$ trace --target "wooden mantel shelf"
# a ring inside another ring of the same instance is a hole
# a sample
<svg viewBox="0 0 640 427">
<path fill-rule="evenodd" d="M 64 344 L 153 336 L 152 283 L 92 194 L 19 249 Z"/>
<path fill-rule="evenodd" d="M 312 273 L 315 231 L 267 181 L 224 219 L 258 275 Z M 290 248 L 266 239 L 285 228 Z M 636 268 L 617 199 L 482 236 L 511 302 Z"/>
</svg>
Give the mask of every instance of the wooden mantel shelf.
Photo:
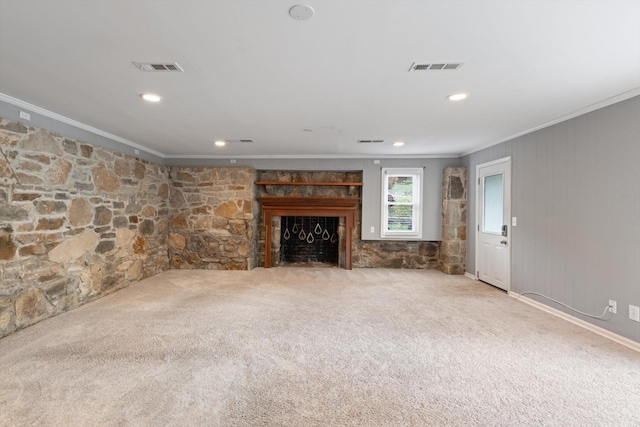
<svg viewBox="0 0 640 427">
<path fill-rule="evenodd" d="M 298 182 L 300 181 L 292 182 L 266 181 L 255 181 L 254 183 L 257 185 L 268 185 L 291 186 L 363 186 L 363 182 Z"/>
<path fill-rule="evenodd" d="M 259 200 L 264 208 L 272 208 L 283 207 L 304 209 L 320 207 L 339 208 L 347 208 L 347 210 L 354 210 L 360 201 L 359 197 L 343 197 L 339 198 L 329 197 L 259 197 Z"/>
</svg>

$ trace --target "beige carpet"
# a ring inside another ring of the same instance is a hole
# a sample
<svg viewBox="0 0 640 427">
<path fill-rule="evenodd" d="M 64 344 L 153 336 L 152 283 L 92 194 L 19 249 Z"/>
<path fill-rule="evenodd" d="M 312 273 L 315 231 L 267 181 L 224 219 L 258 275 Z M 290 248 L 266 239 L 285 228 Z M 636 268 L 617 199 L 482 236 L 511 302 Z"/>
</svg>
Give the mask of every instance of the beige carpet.
<svg viewBox="0 0 640 427">
<path fill-rule="evenodd" d="M 459 276 L 451 277 L 434 271 L 273 268 L 247 272 L 169 271 L 0 340 L 0 425 L 137 426 L 523 426 L 640 426 L 640 354 L 517 301 L 495 289 Z"/>
</svg>

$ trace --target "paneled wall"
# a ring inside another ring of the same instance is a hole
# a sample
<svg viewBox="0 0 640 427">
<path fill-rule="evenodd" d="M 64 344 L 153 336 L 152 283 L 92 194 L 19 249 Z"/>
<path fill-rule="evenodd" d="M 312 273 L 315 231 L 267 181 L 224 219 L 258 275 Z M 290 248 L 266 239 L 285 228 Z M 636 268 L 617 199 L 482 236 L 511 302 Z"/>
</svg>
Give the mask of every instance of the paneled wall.
<svg viewBox="0 0 640 427">
<path fill-rule="evenodd" d="M 533 291 L 542 293 L 576 308 L 594 314 L 601 314 L 609 299 L 617 300 L 619 313 L 609 321 L 594 320 L 566 310 L 561 306 L 543 299 L 539 301 L 633 340 L 640 341 L 640 324 L 628 319 L 628 304 L 640 306 L 640 96 L 630 99 L 500 144 L 464 157 L 461 163 L 468 167 L 470 183 L 476 184 L 476 165 L 507 156 L 512 156 L 512 216 L 517 217 L 517 226 L 512 229 L 511 290 L 515 292 Z M 468 230 L 475 230 L 476 185 L 469 185 Z M 475 232 L 469 232 L 468 239 L 467 271 L 475 275 Z"/>
</svg>

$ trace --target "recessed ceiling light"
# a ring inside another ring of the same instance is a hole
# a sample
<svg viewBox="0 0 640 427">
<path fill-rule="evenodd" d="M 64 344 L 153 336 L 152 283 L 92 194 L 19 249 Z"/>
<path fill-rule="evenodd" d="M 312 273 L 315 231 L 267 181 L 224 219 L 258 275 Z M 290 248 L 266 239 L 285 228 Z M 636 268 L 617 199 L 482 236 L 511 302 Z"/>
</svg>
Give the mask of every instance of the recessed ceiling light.
<svg viewBox="0 0 640 427">
<path fill-rule="evenodd" d="M 299 5 L 301 4 L 290 7 L 289 14 L 293 19 L 298 20 L 307 20 L 311 18 L 314 14 L 314 9 L 307 5 Z"/>
<path fill-rule="evenodd" d="M 451 101 L 458 101 L 466 99 L 468 96 L 468 94 L 464 93 L 455 93 L 450 95 L 446 98 L 449 99 Z"/>
<path fill-rule="evenodd" d="M 150 102 L 158 102 L 162 100 L 162 98 L 158 95 L 150 93 L 143 93 L 145 94 L 140 94 L 140 97 L 144 100 Z"/>
<path fill-rule="evenodd" d="M 226 142 L 222 140 L 218 140 L 214 142 L 215 145 L 219 147 L 222 147 L 226 145 Z"/>
<path fill-rule="evenodd" d="M 393 143 L 393 146 L 399 147 L 404 145 L 404 142 L 400 141 L 397 141 Z"/>
</svg>

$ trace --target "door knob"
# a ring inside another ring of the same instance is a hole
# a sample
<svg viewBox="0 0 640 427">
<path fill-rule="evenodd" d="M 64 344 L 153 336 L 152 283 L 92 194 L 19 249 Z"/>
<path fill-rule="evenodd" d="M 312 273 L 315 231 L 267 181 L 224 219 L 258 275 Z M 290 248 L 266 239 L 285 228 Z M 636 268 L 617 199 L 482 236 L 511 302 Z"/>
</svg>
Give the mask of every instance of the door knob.
<svg viewBox="0 0 640 427">
<path fill-rule="evenodd" d="M 507 243 L 507 241 L 505 240 L 501 240 L 500 243 L 504 245 L 508 244 Z"/>
</svg>

